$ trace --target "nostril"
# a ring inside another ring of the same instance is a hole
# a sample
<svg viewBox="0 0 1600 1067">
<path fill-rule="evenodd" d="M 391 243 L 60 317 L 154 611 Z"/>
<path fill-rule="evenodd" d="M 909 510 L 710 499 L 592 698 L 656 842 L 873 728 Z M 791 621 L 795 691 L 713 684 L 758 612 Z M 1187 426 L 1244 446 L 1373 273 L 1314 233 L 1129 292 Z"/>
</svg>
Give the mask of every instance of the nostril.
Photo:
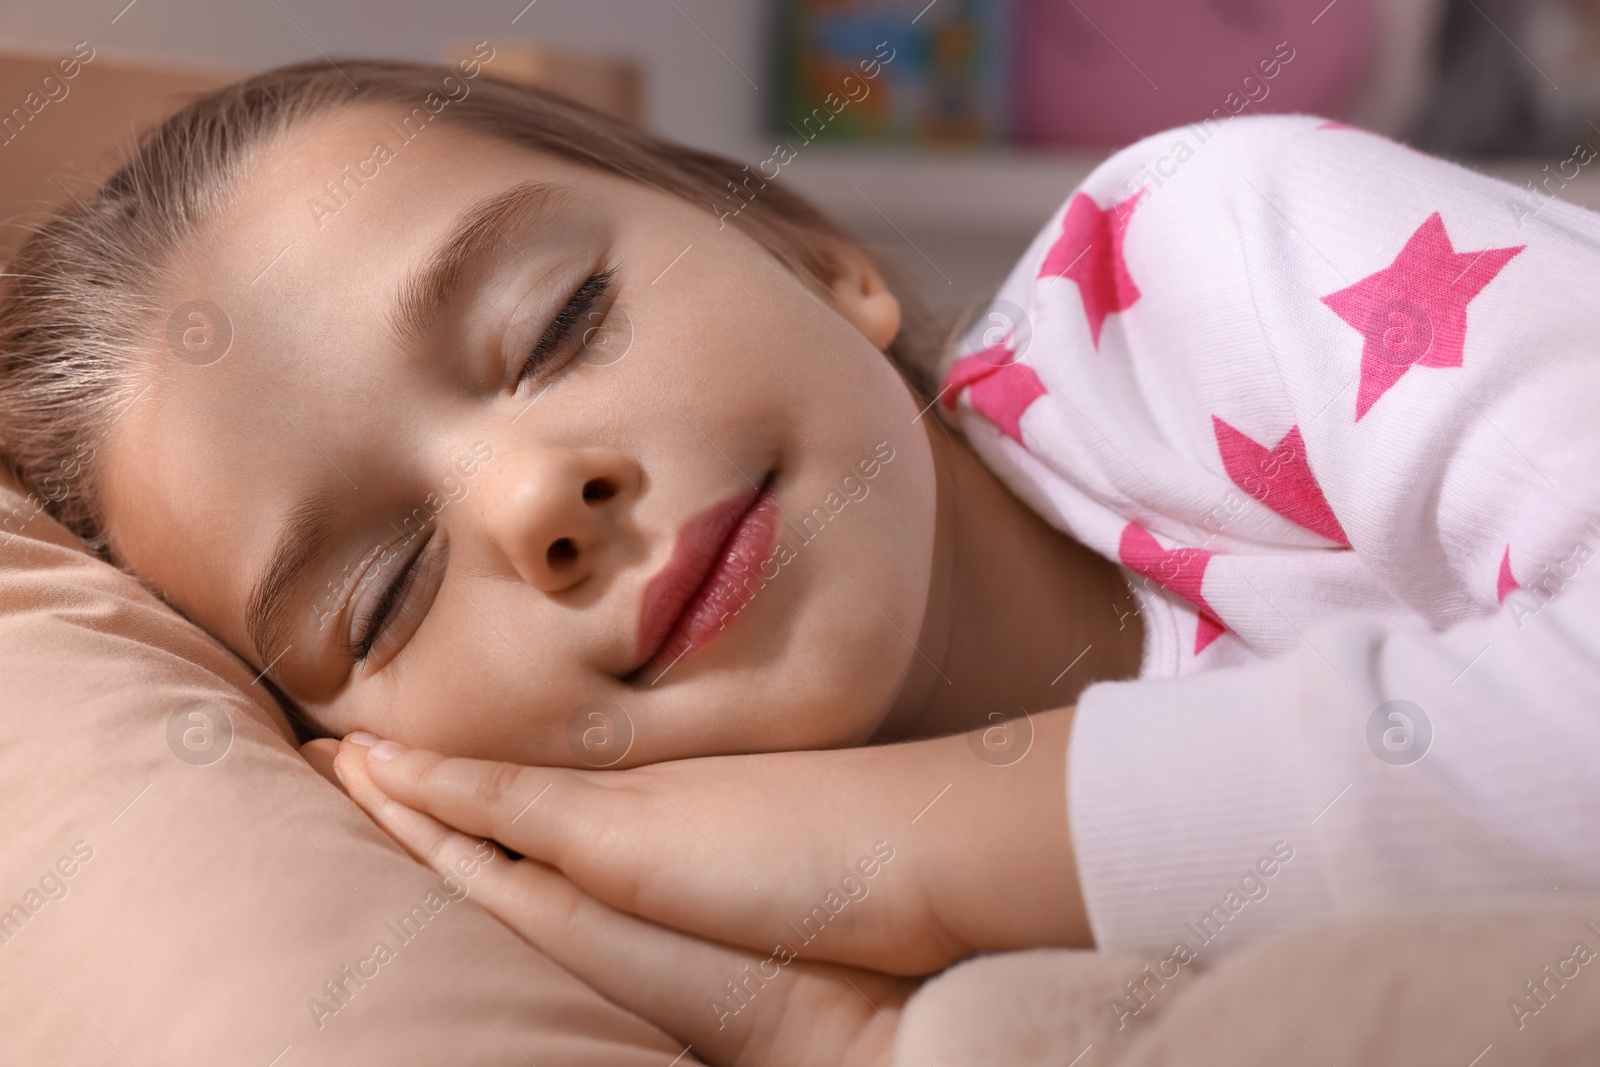
<svg viewBox="0 0 1600 1067">
<path fill-rule="evenodd" d="M 616 494 L 616 488 L 612 482 L 604 478 L 594 478 L 583 485 L 582 495 L 585 502 L 601 502 L 609 499 Z"/>
<path fill-rule="evenodd" d="M 559 569 L 575 560 L 577 555 L 577 549 L 572 539 L 564 537 L 556 540 L 549 547 L 547 551 L 547 560 L 550 567 L 554 569 Z"/>
</svg>

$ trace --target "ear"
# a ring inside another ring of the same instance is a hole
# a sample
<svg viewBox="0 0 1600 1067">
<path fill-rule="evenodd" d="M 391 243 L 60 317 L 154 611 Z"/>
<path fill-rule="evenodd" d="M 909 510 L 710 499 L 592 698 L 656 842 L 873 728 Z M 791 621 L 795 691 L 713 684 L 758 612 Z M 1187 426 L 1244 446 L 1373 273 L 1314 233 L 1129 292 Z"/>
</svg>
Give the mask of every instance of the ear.
<svg viewBox="0 0 1600 1067">
<path fill-rule="evenodd" d="M 901 305 L 872 261 L 862 250 L 854 246 L 843 246 L 834 253 L 836 275 L 830 285 L 835 308 L 880 350 L 886 350 L 899 333 L 902 319 Z"/>
</svg>

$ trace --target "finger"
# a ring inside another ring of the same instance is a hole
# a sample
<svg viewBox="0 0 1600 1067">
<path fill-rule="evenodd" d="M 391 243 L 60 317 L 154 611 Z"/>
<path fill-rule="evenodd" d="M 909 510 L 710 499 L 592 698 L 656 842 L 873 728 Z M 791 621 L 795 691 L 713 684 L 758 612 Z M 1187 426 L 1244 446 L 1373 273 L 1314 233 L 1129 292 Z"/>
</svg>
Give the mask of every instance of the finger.
<svg viewBox="0 0 1600 1067">
<path fill-rule="evenodd" d="M 459 757 L 445 757 L 429 751 L 403 749 L 394 742 L 383 741 L 366 751 L 365 767 L 373 783 L 388 796 L 466 832 L 494 838 L 521 853 L 554 863 L 568 834 L 563 832 L 569 822 L 524 818 L 536 804 L 545 804 L 558 784 L 569 794 L 582 785 L 573 772 Z"/>
<path fill-rule="evenodd" d="M 444 756 L 383 741 L 369 752 L 365 768 L 372 781 L 390 797 L 461 830 L 491 838 L 521 854 L 556 867 L 598 900 L 642 917 L 700 935 L 759 948 L 766 945 L 779 925 L 766 918 L 770 912 L 755 885 L 658 790 L 629 785 L 640 779 L 653 783 L 649 771 L 609 771 L 596 781 L 584 772 Z M 761 917 L 760 921 L 742 921 L 730 914 L 729 903 L 737 898 L 737 915 Z"/>
<path fill-rule="evenodd" d="M 441 872 L 474 879 L 481 865 L 508 859 L 491 844 L 478 837 L 459 832 L 431 817 L 394 800 L 375 786 L 367 773 L 364 746 L 346 740 L 338 746 L 334 767 L 347 792 L 382 828 L 415 858 Z"/>
<path fill-rule="evenodd" d="M 336 739 L 326 738 L 319 738 L 302 745 L 299 750 L 302 755 L 318 773 L 343 790 L 343 785 L 338 779 L 333 769 L 333 762 L 339 748 L 339 743 Z"/>
<path fill-rule="evenodd" d="M 790 947 L 776 946 L 764 953 L 731 947 L 651 923 L 600 903 L 548 866 L 525 860 L 485 869 L 473 899 L 546 954 L 614 1002 L 646 1018 L 693 1049 L 693 1054 L 712 1064 L 762 1064 L 771 1067 L 889 1063 L 894 1034 L 892 1023 L 916 984 L 865 970 L 797 960 Z"/>
<path fill-rule="evenodd" d="M 543 863 L 510 860 L 495 850 L 493 859 L 479 864 L 472 875 L 462 877 L 471 898 L 536 947 L 610 999 L 662 1027 L 708 1063 L 760 1063 L 781 1066 L 887 1063 L 895 1019 L 915 984 L 873 972 L 796 960 L 792 946 L 780 945 L 765 954 L 738 949 L 661 927 L 603 904 Z M 483 843 L 399 802 L 376 787 L 360 746 L 345 744 L 338 761 L 352 796 L 407 850 L 442 873 L 462 875 L 460 860 L 479 857 Z"/>
<path fill-rule="evenodd" d="M 369 752 L 365 770 L 387 795 L 459 829 L 489 837 L 526 856 L 555 867 L 596 900 L 645 919 L 696 935 L 759 950 L 769 947 L 774 937 L 788 936 L 788 925 L 773 917 L 788 909 L 802 916 L 807 931 L 830 923 L 839 906 L 824 903 L 838 876 L 808 899 L 787 901 L 782 894 L 811 877 L 787 877 L 784 869 L 805 871 L 808 859 L 779 859 L 779 872 L 760 868 L 762 844 L 754 846 L 755 862 L 746 861 L 752 847 L 739 805 L 720 805 L 709 811 L 693 801 L 695 783 L 660 789 L 661 767 L 594 773 L 443 756 L 386 742 Z M 822 942 L 805 939 L 800 951 L 805 957 L 872 965 L 860 949 L 859 907 Z"/>
</svg>

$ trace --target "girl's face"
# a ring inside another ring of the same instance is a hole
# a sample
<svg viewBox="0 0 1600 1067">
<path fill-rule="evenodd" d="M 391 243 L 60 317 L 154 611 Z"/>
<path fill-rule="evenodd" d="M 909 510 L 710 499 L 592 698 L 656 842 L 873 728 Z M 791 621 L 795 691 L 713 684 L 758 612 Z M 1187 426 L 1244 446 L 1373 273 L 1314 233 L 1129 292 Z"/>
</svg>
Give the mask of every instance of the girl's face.
<svg viewBox="0 0 1600 1067">
<path fill-rule="evenodd" d="M 899 307 L 870 266 L 847 252 L 831 293 L 821 296 L 716 213 L 718 209 L 434 121 L 408 143 L 386 108 L 366 106 L 311 120 L 258 156 L 217 220 L 183 250 L 152 340 L 146 392 L 113 424 L 104 477 L 112 546 L 172 604 L 270 676 L 328 733 L 362 729 L 441 752 L 556 764 L 625 766 L 696 755 L 843 745 L 869 740 L 895 706 L 924 627 L 933 561 L 935 470 L 920 406 L 881 352 L 899 328 Z"/>
</svg>

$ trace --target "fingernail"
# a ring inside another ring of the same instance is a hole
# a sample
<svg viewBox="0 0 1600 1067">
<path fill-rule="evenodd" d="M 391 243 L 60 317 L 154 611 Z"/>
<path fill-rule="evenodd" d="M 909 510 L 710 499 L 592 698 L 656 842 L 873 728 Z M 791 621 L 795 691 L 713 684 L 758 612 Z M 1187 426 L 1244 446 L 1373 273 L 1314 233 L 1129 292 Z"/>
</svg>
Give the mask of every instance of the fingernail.
<svg viewBox="0 0 1600 1067">
<path fill-rule="evenodd" d="M 391 740 L 381 740 L 369 747 L 369 759 L 384 762 L 390 761 L 406 750 L 404 746 Z"/>
<path fill-rule="evenodd" d="M 380 740 L 378 736 L 368 731 L 360 730 L 347 735 L 346 740 L 362 746 L 372 746 Z"/>
</svg>

